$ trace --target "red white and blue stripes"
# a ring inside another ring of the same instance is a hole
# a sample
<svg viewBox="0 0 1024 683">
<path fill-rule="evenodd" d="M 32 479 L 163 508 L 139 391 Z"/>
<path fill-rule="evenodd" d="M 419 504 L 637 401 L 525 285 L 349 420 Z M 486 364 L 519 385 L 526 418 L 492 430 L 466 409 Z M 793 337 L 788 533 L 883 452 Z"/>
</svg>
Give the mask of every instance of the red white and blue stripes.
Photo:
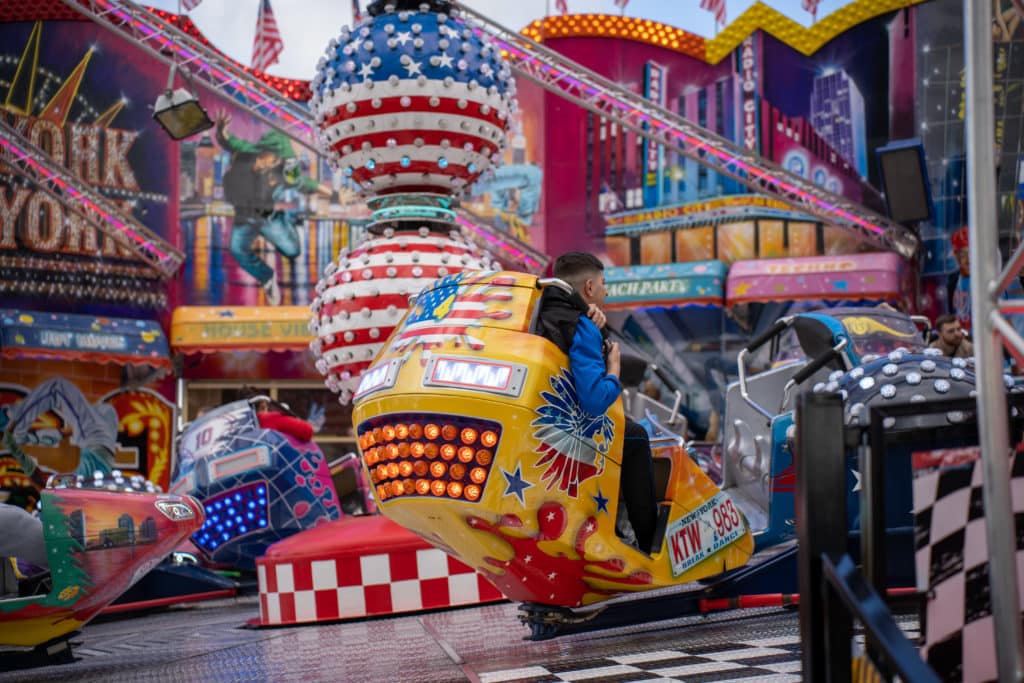
<svg viewBox="0 0 1024 683">
<path fill-rule="evenodd" d="M 389 230 L 381 237 L 369 239 L 350 252 L 342 251 L 336 264 L 328 266 L 324 278 L 317 286 L 317 295 L 311 306 L 314 316 L 310 329 L 317 337 L 310 345 L 317 360 L 317 367 L 326 377 L 327 386 L 339 394 L 342 401 L 347 402 L 357 386 L 360 373 L 368 366 L 408 309 L 410 295 L 416 294 L 435 279 L 466 270 L 483 270 L 496 265 L 456 232 L 448 236 L 424 231 L 397 232 Z"/>
<path fill-rule="evenodd" d="M 509 66 L 487 37 L 475 32 L 460 20 L 443 14 L 402 11 L 382 14 L 331 41 L 313 82 L 314 95 L 310 104 L 320 129 L 319 141 L 322 151 L 368 195 L 412 192 L 436 192 L 458 194 L 501 158 L 515 105 L 515 86 Z"/>
</svg>

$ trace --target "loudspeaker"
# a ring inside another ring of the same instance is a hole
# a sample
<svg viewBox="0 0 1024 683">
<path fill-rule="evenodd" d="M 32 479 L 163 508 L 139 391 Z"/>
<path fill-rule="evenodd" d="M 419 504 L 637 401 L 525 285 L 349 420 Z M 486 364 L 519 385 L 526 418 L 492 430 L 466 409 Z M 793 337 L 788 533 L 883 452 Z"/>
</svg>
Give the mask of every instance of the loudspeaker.
<svg viewBox="0 0 1024 683">
<path fill-rule="evenodd" d="M 923 147 L 919 138 L 890 143 L 877 149 L 876 154 L 879 165 L 882 188 L 885 196 L 889 217 L 897 223 L 910 224 L 930 219 L 932 215 L 932 200 Z"/>
</svg>

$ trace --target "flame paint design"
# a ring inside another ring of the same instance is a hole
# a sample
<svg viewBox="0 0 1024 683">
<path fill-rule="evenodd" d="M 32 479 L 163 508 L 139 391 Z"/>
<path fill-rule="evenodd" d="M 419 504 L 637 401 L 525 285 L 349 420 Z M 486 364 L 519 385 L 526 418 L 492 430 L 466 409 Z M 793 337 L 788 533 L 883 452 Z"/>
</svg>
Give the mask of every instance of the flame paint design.
<svg viewBox="0 0 1024 683">
<path fill-rule="evenodd" d="M 479 517 L 471 516 L 466 519 L 471 527 L 493 535 L 512 546 L 513 557 L 505 562 L 488 556 L 485 560 L 490 567 L 477 567 L 504 595 L 513 600 L 574 607 L 593 603 L 621 592 L 640 589 L 652 583 L 652 576 L 646 571 L 624 572 L 625 560 L 621 558 L 602 560 L 587 556 L 584 545 L 597 529 L 597 520 L 591 515 L 574 531 L 568 530 L 568 520 L 565 507 L 558 502 L 546 502 L 537 509 L 538 534 L 526 537 L 514 536 L 514 530 L 523 528 L 523 520 L 515 514 L 504 515 L 494 525 Z M 621 591 L 601 589 L 593 585 L 598 582 L 620 585 Z M 572 550 L 571 554 L 549 551 L 560 547 Z M 555 545 L 567 533 L 572 536 Z"/>
</svg>

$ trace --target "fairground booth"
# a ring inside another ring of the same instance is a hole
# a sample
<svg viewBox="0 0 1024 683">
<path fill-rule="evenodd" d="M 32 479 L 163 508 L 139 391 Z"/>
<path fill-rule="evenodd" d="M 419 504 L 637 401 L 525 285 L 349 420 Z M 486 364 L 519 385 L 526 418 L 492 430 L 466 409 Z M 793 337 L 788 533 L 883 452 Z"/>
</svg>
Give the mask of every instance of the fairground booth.
<svg viewBox="0 0 1024 683">
<path fill-rule="evenodd" d="M 154 389 L 172 366 L 166 337 L 157 321 L 42 312 L 25 309 L 0 309 L 0 406 L 9 411 L 19 404 L 31 407 L 24 415 L 24 425 L 15 425 L 15 435 L 24 451 L 37 459 L 41 466 L 56 472 L 72 472 L 78 465 L 78 449 L 99 433 L 114 453 L 114 466 L 127 474 L 141 474 L 167 490 L 174 462 L 175 405 Z M 28 485 L 19 467 L 6 450 L 0 457 L 0 488 L 11 490 Z"/>
</svg>

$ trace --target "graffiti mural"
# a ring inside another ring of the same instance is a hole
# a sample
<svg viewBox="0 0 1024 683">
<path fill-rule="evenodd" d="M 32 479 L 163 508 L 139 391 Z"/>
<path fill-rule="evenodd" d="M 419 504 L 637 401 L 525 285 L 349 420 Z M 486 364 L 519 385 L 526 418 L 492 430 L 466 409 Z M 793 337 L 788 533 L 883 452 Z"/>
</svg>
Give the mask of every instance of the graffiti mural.
<svg viewBox="0 0 1024 683">
<path fill-rule="evenodd" d="M 15 496 L 28 496 L 26 489 L 39 488 L 50 474 L 78 472 L 88 476 L 94 471 L 120 470 L 127 476 L 140 474 L 166 490 L 169 484 L 174 452 L 173 445 L 174 406 L 162 396 L 148 389 L 115 390 L 96 400 L 90 399 L 77 385 L 62 377 L 52 377 L 32 387 L 4 383 L 0 384 L 0 419 L 3 442 L 0 452 L 0 488 Z"/>
<path fill-rule="evenodd" d="M 187 256 L 181 302 L 206 305 L 305 304 L 311 301 L 313 284 L 339 250 L 362 238 L 361 225 L 369 219 L 368 209 L 346 180 L 331 171 L 313 151 L 280 132 L 270 128 L 242 110 L 220 108 L 212 113 L 216 123 L 212 132 L 182 142 L 179 187 L 182 236 Z"/>
</svg>

